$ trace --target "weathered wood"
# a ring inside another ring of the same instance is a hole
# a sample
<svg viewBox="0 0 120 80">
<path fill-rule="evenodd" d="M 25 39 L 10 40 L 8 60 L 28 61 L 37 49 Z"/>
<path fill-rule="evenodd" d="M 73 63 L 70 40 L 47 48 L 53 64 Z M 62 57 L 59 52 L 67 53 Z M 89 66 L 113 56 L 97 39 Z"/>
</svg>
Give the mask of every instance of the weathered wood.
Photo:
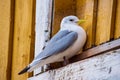
<svg viewBox="0 0 120 80">
<path fill-rule="evenodd" d="M 120 78 L 119 73 L 120 75 L 120 70 L 119 72 L 120 66 L 120 49 L 119 49 L 117 50 L 116 50 L 109 52 L 106 53 L 92 58 L 77 62 L 66 66 L 62 68 L 57 69 L 46 72 L 37 76 L 32 77 L 27 80 L 119 80 Z"/>
<path fill-rule="evenodd" d="M 77 55 L 70 59 L 71 62 L 78 61 L 92 56 L 97 55 L 104 52 L 109 51 L 113 49 L 120 48 L 120 39 L 119 39 L 112 41 L 98 46 L 87 50 L 78 55 Z"/>
<path fill-rule="evenodd" d="M 116 0 L 99 0 L 98 3 L 98 11 L 97 20 L 96 35 L 96 43 L 95 41 L 96 45 L 97 45 L 110 40 L 112 31 L 111 29 L 113 29 L 112 26 L 113 28 L 112 24 L 112 20 L 114 16 L 115 15 L 111 15 L 115 12 L 113 12 L 114 1 Z"/>
<path fill-rule="evenodd" d="M 120 0 L 117 0 L 117 4 L 116 17 L 115 28 L 115 32 L 114 36 L 115 38 L 119 38 L 120 36 Z"/>
<path fill-rule="evenodd" d="M 45 41 L 48 41 L 50 37 L 51 22 L 52 16 L 52 5 L 53 1 L 52 3 L 53 0 L 36 0 L 36 29 L 35 44 L 35 56 L 36 56 L 42 51 L 44 46 L 46 46 L 47 42 Z M 34 72 L 34 75 L 40 73 L 41 71 L 41 67 L 40 69 L 36 69 Z"/>
<path fill-rule="evenodd" d="M 12 44 L 12 40 L 13 36 L 12 38 L 13 30 L 13 21 L 14 13 L 13 8 L 14 10 L 13 6 L 14 8 L 14 0 L 0 0 L 1 4 L 0 2 L 0 16 L 1 14 L 0 19 L 0 71 L 1 75 L 0 76 L 0 80 L 9 80 L 11 77 L 11 71 L 10 73 L 11 69 L 11 63 L 12 49 L 13 45 Z"/>
<path fill-rule="evenodd" d="M 11 63 L 12 47 L 12 39 L 13 23 L 13 19 L 14 13 L 13 9 L 14 5 L 13 3 L 14 3 L 13 1 L 15 0 L 0 0 L 0 71 L 1 75 L 0 76 L 0 80 L 10 80 L 11 74 Z"/>
<path fill-rule="evenodd" d="M 22 75 L 18 75 L 18 72 L 28 65 L 30 62 L 32 58 L 33 60 L 33 53 L 34 49 L 33 42 L 32 42 L 34 38 L 34 34 L 33 36 L 34 30 L 34 22 L 35 24 L 34 20 L 35 14 L 34 16 L 35 12 L 34 14 L 35 3 L 34 0 L 16 0 L 15 3 L 15 14 L 14 29 L 14 42 L 13 49 L 12 64 L 12 76 L 11 76 L 12 78 L 10 79 L 15 80 L 25 80 L 27 79 L 29 75 L 27 74 Z"/>
<path fill-rule="evenodd" d="M 88 34 L 87 41 L 85 47 L 85 48 L 89 48 L 95 44 L 94 41 L 95 43 L 95 31 L 96 21 L 97 17 L 96 19 L 97 9 L 97 2 L 99 1 L 95 0 L 77 0 L 76 3 L 76 14 L 80 19 L 84 19 L 87 21 L 80 25 L 86 30 L 87 36 Z"/>
</svg>

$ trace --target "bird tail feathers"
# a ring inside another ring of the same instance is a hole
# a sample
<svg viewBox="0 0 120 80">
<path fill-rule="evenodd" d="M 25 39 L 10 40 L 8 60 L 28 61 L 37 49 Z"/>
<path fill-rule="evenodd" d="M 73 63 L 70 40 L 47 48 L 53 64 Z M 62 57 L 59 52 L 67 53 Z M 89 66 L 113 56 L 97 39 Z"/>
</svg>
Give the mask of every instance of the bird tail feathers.
<svg viewBox="0 0 120 80">
<path fill-rule="evenodd" d="M 30 68 L 30 66 L 28 66 L 26 67 L 17 74 L 20 75 L 24 73 L 28 72 L 28 71 Z"/>
</svg>

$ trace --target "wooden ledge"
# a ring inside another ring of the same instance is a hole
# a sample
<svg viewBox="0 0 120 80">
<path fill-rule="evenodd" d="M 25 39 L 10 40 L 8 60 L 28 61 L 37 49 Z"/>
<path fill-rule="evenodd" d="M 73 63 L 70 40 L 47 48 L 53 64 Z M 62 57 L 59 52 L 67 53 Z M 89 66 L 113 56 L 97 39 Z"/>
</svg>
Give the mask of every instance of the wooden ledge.
<svg viewBox="0 0 120 80">
<path fill-rule="evenodd" d="M 78 55 L 75 56 L 70 59 L 70 62 L 74 62 L 79 61 L 83 59 L 85 59 L 89 57 L 94 56 L 105 52 L 109 52 L 108 51 L 120 48 L 120 39 L 118 39 L 105 43 L 93 48 L 87 50 Z"/>
<path fill-rule="evenodd" d="M 27 80 L 119 80 L 120 78 L 119 73 L 120 75 L 120 49 L 116 50 L 114 50 L 110 52 L 108 52 L 104 54 L 99 55 L 91 58 L 80 61 L 73 63 L 61 68 L 52 70 L 49 71 L 44 73 L 37 76 L 32 77 Z"/>
</svg>

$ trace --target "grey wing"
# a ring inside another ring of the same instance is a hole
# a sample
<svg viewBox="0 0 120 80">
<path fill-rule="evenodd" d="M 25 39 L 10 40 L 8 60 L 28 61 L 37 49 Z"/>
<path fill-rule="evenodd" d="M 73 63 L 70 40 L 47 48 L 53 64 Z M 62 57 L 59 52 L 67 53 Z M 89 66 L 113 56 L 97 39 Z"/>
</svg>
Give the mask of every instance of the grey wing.
<svg viewBox="0 0 120 80">
<path fill-rule="evenodd" d="M 58 40 L 70 33 L 70 31 L 66 30 L 62 30 L 64 31 L 60 31 L 54 36 L 52 38 L 49 42 L 49 43 L 53 43 L 53 42 Z"/>
<path fill-rule="evenodd" d="M 71 32 L 67 30 L 62 30 L 64 31 L 59 31 L 56 35 L 55 34 L 49 42 L 49 44 L 54 42 L 58 40 L 63 37 L 69 33 Z M 45 45 L 43 49 L 46 47 Z"/>
<path fill-rule="evenodd" d="M 63 32 L 65 31 L 61 32 L 63 31 L 59 32 L 59 33 L 54 36 L 56 37 L 53 37 L 43 51 L 44 52 L 42 52 L 37 56 L 36 57 L 34 60 L 41 60 L 46 58 L 52 55 L 54 55 L 58 53 L 62 52 L 71 46 L 76 40 L 78 36 L 79 35 L 75 32 L 74 32 L 70 31 L 72 32 L 68 31 Z"/>
</svg>

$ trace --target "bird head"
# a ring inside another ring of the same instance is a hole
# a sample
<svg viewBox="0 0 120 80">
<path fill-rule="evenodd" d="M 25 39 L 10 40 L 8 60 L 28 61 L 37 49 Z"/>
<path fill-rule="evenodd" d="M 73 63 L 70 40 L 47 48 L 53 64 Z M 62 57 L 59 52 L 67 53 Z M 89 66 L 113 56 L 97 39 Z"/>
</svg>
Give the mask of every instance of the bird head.
<svg viewBox="0 0 120 80">
<path fill-rule="evenodd" d="M 79 25 L 84 22 L 86 21 L 82 19 L 77 18 L 79 17 L 73 16 L 66 16 L 68 17 L 64 17 L 61 22 L 61 28 L 62 28 L 69 25 Z"/>
</svg>

